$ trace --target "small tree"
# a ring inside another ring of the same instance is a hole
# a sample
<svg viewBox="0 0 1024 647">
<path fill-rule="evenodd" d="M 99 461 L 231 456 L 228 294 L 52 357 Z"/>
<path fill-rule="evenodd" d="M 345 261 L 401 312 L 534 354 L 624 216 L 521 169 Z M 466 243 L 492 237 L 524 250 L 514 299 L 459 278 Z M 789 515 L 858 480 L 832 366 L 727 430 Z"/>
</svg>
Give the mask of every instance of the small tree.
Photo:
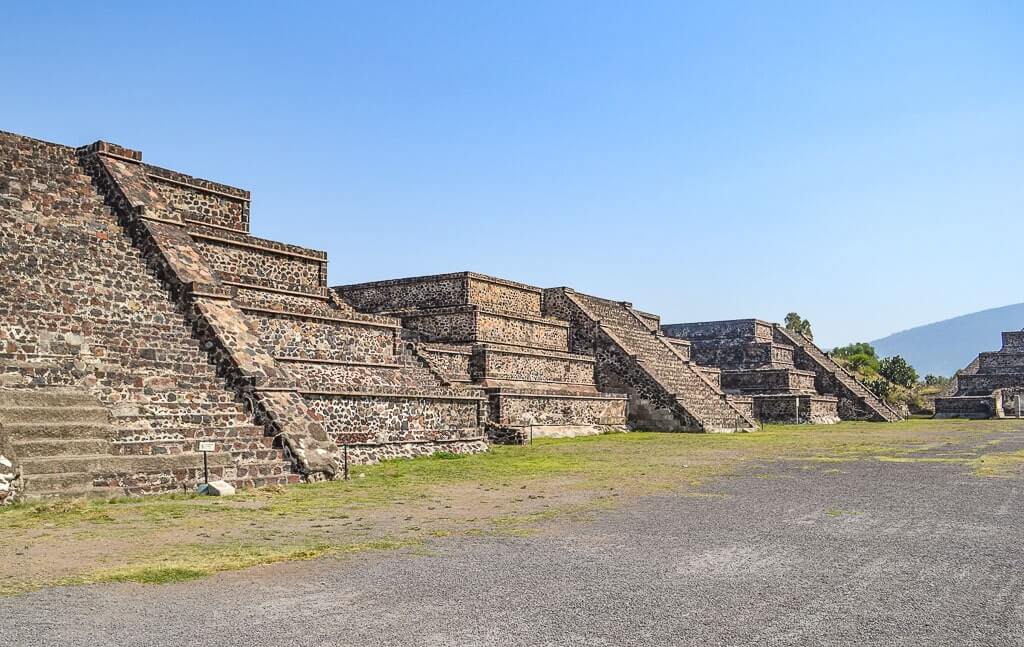
<svg viewBox="0 0 1024 647">
<path fill-rule="evenodd" d="M 873 375 L 879 373 L 880 365 L 878 360 L 875 356 L 865 353 L 857 353 L 844 358 L 850 369 L 867 376 Z"/>
<path fill-rule="evenodd" d="M 950 378 L 929 374 L 925 376 L 924 381 L 925 385 L 931 387 L 943 387 L 948 385 L 950 381 Z"/>
<path fill-rule="evenodd" d="M 915 369 L 899 355 L 890 357 L 886 357 L 879 362 L 879 374 L 892 383 L 908 388 L 912 388 L 918 382 L 918 375 Z"/>
<path fill-rule="evenodd" d="M 877 359 L 877 353 L 873 346 L 867 342 L 851 343 L 846 346 L 834 348 L 831 354 L 836 357 L 849 358 L 855 355 L 863 354 Z"/>
<path fill-rule="evenodd" d="M 803 318 L 797 312 L 790 312 L 785 317 L 784 321 L 786 329 L 793 332 L 802 334 L 813 341 L 813 334 L 810 321 Z"/>
<path fill-rule="evenodd" d="M 887 400 L 894 388 L 893 384 L 886 379 L 881 377 L 874 377 L 864 381 L 865 386 L 878 397 Z"/>
<path fill-rule="evenodd" d="M 870 377 L 876 375 L 879 369 L 879 363 L 876 351 L 869 343 L 861 342 L 833 349 L 831 355 L 851 369 L 865 377 Z"/>
</svg>

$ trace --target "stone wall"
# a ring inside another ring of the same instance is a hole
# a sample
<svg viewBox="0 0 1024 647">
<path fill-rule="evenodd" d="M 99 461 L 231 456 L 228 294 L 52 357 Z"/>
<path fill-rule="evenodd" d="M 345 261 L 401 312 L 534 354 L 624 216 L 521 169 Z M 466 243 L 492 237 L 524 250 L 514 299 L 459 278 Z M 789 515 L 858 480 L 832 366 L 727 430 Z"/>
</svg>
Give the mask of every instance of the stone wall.
<svg viewBox="0 0 1024 647">
<path fill-rule="evenodd" d="M 971 375 L 964 375 L 959 378 L 959 395 L 988 395 L 999 389 L 1024 387 L 1024 372 L 1010 372 L 988 373 L 979 372 Z M 1002 369 L 1007 371 L 1010 369 Z"/>
<path fill-rule="evenodd" d="M 334 287 L 335 293 L 362 312 L 387 312 L 401 317 L 404 326 L 417 338 L 417 350 L 435 372 L 456 387 L 484 390 L 488 397 L 488 436 L 495 442 L 521 442 L 526 436 L 517 428 L 525 424 L 542 425 L 558 435 L 572 435 L 625 428 L 624 398 L 599 393 L 594 384 L 594 358 L 569 352 L 569 323 L 542 314 L 543 290 L 532 286 L 469 272 Z"/>
<path fill-rule="evenodd" d="M 965 396 L 937 397 L 935 401 L 936 413 L 935 418 L 954 418 L 985 419 L 998 417 L 1002 409 L 1001 392 L 997 391 L 990 395 L 976 396 Z"/>
<path fill-rule="evenodd" d="M 250 227 L 250 197 L 247 191 L 197 178 L 147 164 L 146 169 L 147 176 L 173 210 L 181 213 L 188 219 L 198 221 L 212 226 L 244 232 L 248 232 Z"/>
<path fill-rule="evenodd" d="M 529 382 L 551 382 L 567 384 L 594 385 L 594 358 L 583 355 L 538 351 L 526 351 L 519 349 L 494 346 L 483 346 L 475 350 L 471 375 L 477 379 L 499 379 Z"/>
<path fill-rule="evenodd" d="M 445 308 L 469 304 L 468 293 L 468 283 L 466 273 L 454 273 L 441 275 L 383 281 L 345 286 L 335 288 L 346 301 L 360 311 L 374 313 L 403 311 L 407 310 Z"/>
<path fill-rule="evenodd" d="M 1010 351 L 1009 352 L 1001 351 L 999 352 L 984 352 L 979 355 L 977 359 L 977 365 L 972 372 L 995 373 L 1014 372 L 1019 370 L 1024 364 L 1024 352 Z"/>
<path fill-rule="evenodd" d="M 807 395 L 787 395 L 780 396 L 754 397 L 754 414 L 759 420 L 798 424 L 806 423 L 823 424 L 831 424 L 839 421 L 836 397 L 805 394 Z"/>
<path fill-rule="evenodd" d="M 313 359 L 389 363 L 394 359 L 397 329 L 393 326 L 374 324 L 347 323 L 303 314 L 274 314 L 252 318 L 253 329 L 263 346 L 274 356 L 299 357 Z"/>
<path fill-rule="evenodd" d="M 729 369 L 759 368 L 765 366 L 793 366 L 793 348 L 769 342 L 753 342 L 743 338 L 731 340 L 691 340 L 691 356 L 698 364 Z"/>
<path fill-rule="evenodd" d="M 802 371 L 791 369 L 768 369 L 728 370 L 722 372 L 722 388 L 728 391 L 734 391 L 740 393 L 767 393 L 794 392 L 815 393 L 815 373 L 811 371 Z"/>
<path fill-rule="evenodd" d="M 474 352 L 471 347 L 446 344 L 418 344 L 417 349 L 418 354 L 439 374 L 448 382 L 472 382 L 471 365 Z"/>
<path fill-rule="evenodd" d="M 404 458 L 414 458 L 430 456 L 441 452 L 461 455 L 479 453 L 488 451 L 487 441 L 480 439 L 463 440 L 459 439 L 436 439 L 428 441 L 404 442 L 391 442 L 378 444 L 368 443 L 347 446 L 347 452 L 350 464 L 354 466 L 360 464 L 370 464 L 380 461 Z"/>
<path fill-rule="evenodd" d="M 537 317 L 541 316 L 541 300 L 542 290 L 536 287 L 470 272 L 456 273 L 381 281 L 344 286 L 336 288 L 346 301 L 363 312 L 396 312 L 408 310 L 428 310 L 475 304 L 482 309 Z"/>
<path fill-rule="evenodd" d="M 935 399 L 936 418 L 958 417 L 970 418 L 1013 417 L 1018 416 L 1016 396 L 1024 391 L 1024 331 L 1002 332 L 1002 350 L 994 352 L 983 352 L 966 368 L 958 372 L 945 391 Z"/>
<path fill-rule="evenodd" d="M 660 327 L 666 335 L 687 339 L 692 342 L 699 339 L 743 339 L 757 341 L 771 341 L 773 337 L 773 324 L 755 319 L 739 319 L 718 321 L 669 324 Z"/>
<path fill-rule="evenodd" d="M 325 427 L 338 444 L 370 443 L 374 444 L 401 443 L 449 438 L 453 430 L 469 430 L 477 436 L 482 425 L 477 398 L 468 396 L 432 397 L 417 397 L 408 393 L 398 397 L 368 394 L 363 396 L 340 399 L 326 395 L 308 394 L 307 400 L 311 408 L 322 417 Z"/>
<path fill-rule="evenodd" d="M 479 310 L 477 317 L 477 340 L 505 344 L 516 345 L 545 350 L 564 350 L 568 348 L 568 324 L 550 320 L 528 319 L 507 315 L 503 313 Z"/>
<path fill-rule="evenodd" d="M 534 287 L 476 274 L 468 273 L 468 301 L 485 309 L 518 314 L 535 317 L 541 317 L 541 308 L 542 290 Z"/>
<path fill-rule="evenodd" d="M 489 311 L 470 305 L 419 311 L 410 311 L 402 314 L 402 322 L 405 327 L 420 334 L 425 341 L 454 343 L 489 342 L 550 350 L 564 350 L 568 344 L 567 326 L 562 322 L 517 316 L 495 311 Z"/>
<path fill-rule="evenodd" d="M 492 412 L 492 419 L 498 425 L 508 427 L 539 426 L 564 426 L 577 425 L 608 426 L 622 425 L 625 417 L 625 398 L 615 399 L 597 396 L 593 397 L 581 396 L 549 395 L 534 393 L 503 393 L 497 400 L 496 410 Z"/>
<path fill-rule="evenodd" d="M 1009 353 L 1015 352 L 1018 353 L 1024 353 L 1024 331 L 1009 331 L 1002 333 L 1002 351 Z"/>
<path fill-rule="evenodd" d="M 322 268 L 325 262 L 298 255 L 262 247 L 254 243 L 243 243 L 193 235 L 197 247 L 210 267 L 217 272 L 222 281 L 243 282 L 253 285 L 281 290 L 318 294 L 322 289 Z"/>
<path fill-rule="evenodd" d="M 432 342 L 465 343 L 476 341 L 478 336 L 477 329 L 477 312 L 473 307 L 459 306 L 455 307 L 404 313 L 402 317 L 403 326 L 408 329 L 417 333 L 422 340 Z"/>
</svg>

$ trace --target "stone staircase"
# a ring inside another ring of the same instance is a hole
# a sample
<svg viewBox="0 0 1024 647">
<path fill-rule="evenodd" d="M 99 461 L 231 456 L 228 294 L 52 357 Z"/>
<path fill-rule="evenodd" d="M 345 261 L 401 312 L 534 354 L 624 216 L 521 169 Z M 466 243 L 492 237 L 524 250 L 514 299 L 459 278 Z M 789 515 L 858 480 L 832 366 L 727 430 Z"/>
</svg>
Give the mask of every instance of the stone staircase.
<svg viewBox="0 0 1024 647">
<path fill-rule="evenodd" d="M 291 464 L 215 366 L 179 303 L 169 294 L 150 258 L 133 241 L 117 213 L 106 204 L 73 149 L 0 132 L 0 248 L 4 257 L 0 279 L 0 396 L 7 401 L 10 430 L 28 476 L 29 489 L 47 493 L 63 487 L 70 494 L 82 489 L 99 494 L 105 486 L 121 494 L 180 489 L 195 484 L 202 456 L 194 451 L 199 440 L 211 439 L 223 444 L 227 463 L 217 464 L 218 474 L 240 486 L 295 482 Z M 52 403 L 50 416 L 30 406 L 36 392 L 47 398 L 62 390 L 67 401 Z M 89 398 L 90 406 L 80 407 L 74 397 Z M 107 425 L 101 435 L 93 425 Z"/>
<path fill-rule="evenodd" d="M 599 393 L 594 383 L 594 357 L 569 352 L 569 326 L 565 321 L 544 316 L 541 309 L 542 289 L 472 272 L 437 275 L 334 287 L 337 294 L 361 312 L 391 315 L 400 319 L 419 355 L 451 388 L 487 396 L 488 405 L 487 426 L 494 442 L 521 442 L 529 436 L 573 436 L 622 429 L 625 425 L 625 404 L 622 396 Z"/>
<path fill-rule="evenodd" d="M 837 363 L 802 334 L 793 332 L 780 325 L 774 324 L 774 337 L 777 342 L 790 345 L 796 349 L 795 364 L 799 368 L 815 372 L 818 392 L 835 394 L 839 399 L 839 416 L 844 419 L 858 419 L 893 422 L 902 420 L 902 416 L 883 400 L 870 391 L 849 371 Z"/>
<path fill-rule="evenodd" d="M 544 293 L 546 312 L 570 322 L 573 332 L 573 348 L 575 352 L 590 351 L 598 358 L 598 385 L 603 390 L 613 390 L 630 394 L 630 421 L 634 426 L 660 430 L 747 431 L 757 427 L 751 415 L 749 398 L 730 399 L 717 385 L 718 376 L 714 370 L 703 370 L 689 361 L 686 343 L 666 338 L 657 327 L 656 316 L 633 310 L 632 305 L 582 294 L 568 288 L 552 288 Z"/>
<path fill-rule="evenodd" d="M 773 324 L 755 319 L 732 320 L 671 324 L 660 326 L 661 331 L 667 336 L 688 342 L 690 346 L 690 357 L 700 365 L 714 367 L 720 370 L 720 388 L 727 393 L 747 395 L 753 399 L 753 416 L 762 422 L 831 424 L 839 421 L 837 397 L 820 393 L 815 389 L 816 374 L 812 371 L 797 369 L 794 362 L 795 347 L 774 341 Z"/>
<path fill-rule="evenodd" d="M 273 366 L 280 387 L 296 391 L 308 415 L 317 420 L 335 446 L 349 445 L 349 460 L 360 461 L 427 454 L 440 450 L 460 452 L 484 450 L 482 394 L 450 389 L 402 339 L 402 328 L 395 318 L 360 313 L 333 295 L 326 287 L 327 258 L 325 253 L 249 235 L 248 200 L 236 190 L 156 167 L 143 166 L 146 179 L 164 198 L 167 211 L 176 213 L 213 279 L 231 290 L 231 303 Z"/>
<path fill-rule="evenodd" d="M 998 351 L 981 353 L 965 369 L 959 370 L 948 387 L 935 401 L 936 418 L 972 418 L 977 419 L 990 418 L 1019 417 L 1024 414 L 1020 405 L 1024 400 L 1024 331 L 1002 332 L 1002 348 Z"/>
<path fill-rule="evenodd" d="M 56 496 L 112 496 L 173 490 L 187 487 L 203 478 L 202 459 L 198 454 L 181 452 L 155 453 L 147 455 L 117 455 L 112 441 L 116 436 L 109 411 L 97 398 L 79 390 L 57 389 L 18 389 L 0 391 L 0 428 L 6 439 L 6 446 L 21 466 L 27 498 L 46 498 Z M 210 471 L 214 478 L 233 478 L 234 460 L 232 454 L 224 450 L 209 454 Z"/>
</svg>

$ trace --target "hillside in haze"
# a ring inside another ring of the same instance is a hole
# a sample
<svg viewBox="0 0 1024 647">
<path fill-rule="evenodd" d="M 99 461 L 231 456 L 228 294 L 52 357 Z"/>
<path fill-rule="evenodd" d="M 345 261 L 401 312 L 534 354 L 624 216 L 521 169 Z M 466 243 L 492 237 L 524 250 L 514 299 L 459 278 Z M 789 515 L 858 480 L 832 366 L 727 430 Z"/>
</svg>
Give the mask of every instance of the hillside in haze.
<svg viewBox="0 0 1024 647">
<path fill-rule="evenodd" d="M 901 355 L 915 367 L 921 376 L 928 374 L 950 376 L 957 370 L 966 366 L 981 352 L 998 350 L 1001 345 L 1000 332 L 1024 329 L 1024 303 L 981 311 L 909 329 L 871 342 L 881 356 Z"/>
</svg>

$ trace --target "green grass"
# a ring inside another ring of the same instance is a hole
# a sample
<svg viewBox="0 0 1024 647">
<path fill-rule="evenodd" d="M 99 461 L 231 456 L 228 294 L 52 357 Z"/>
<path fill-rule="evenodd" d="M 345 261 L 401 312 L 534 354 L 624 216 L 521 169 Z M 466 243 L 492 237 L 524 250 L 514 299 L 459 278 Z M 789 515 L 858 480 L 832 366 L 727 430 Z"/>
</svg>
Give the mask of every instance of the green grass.
<svg viewBox="0 0 1024 647">
<path fill-rule="evenodd" d="M 147 584 L 174 582 L 257 565 L 333 556 L 342 557 L 369 550 L 420 549 L 429 538 L 478 534 L 528 535 L 557 518 L 585 520 L 593 511 L 621 504 L 627 497 L 671 490 L 698 495 L 697 485 L 730 474 L 748 462 L 804 461 L 808 469 L 830 470 L 833 464 L 867 459 L 903 463 L 937 462 L 963 464 L 965 473 L 983 477 L 1014 477 L 1024 465 L 1024 452 L 997 452 L 1001 434 L 1024 429 L 1014 421 L 911 420 L 894 424 L 850 423 L 828 426 L 768 426 L 762 431 L 743 434 L 612 434 L 569 439 L 540 439 L 530 446 L 496 447 L 488 453 L 466 456 L 443 454 L 421 459 L 388 461 L 374 466 L 354 466 L 351 480 L 248 491 L 226 498 L 173 495 L 100 501 L 63 501 L 17 505 L 0 510 L 0 546 L 19 547 L 21 554 L 0 559 L 0 590 L 9 593 L 45 585 L 102 582 L 136 582 Z"/>
</svg>

